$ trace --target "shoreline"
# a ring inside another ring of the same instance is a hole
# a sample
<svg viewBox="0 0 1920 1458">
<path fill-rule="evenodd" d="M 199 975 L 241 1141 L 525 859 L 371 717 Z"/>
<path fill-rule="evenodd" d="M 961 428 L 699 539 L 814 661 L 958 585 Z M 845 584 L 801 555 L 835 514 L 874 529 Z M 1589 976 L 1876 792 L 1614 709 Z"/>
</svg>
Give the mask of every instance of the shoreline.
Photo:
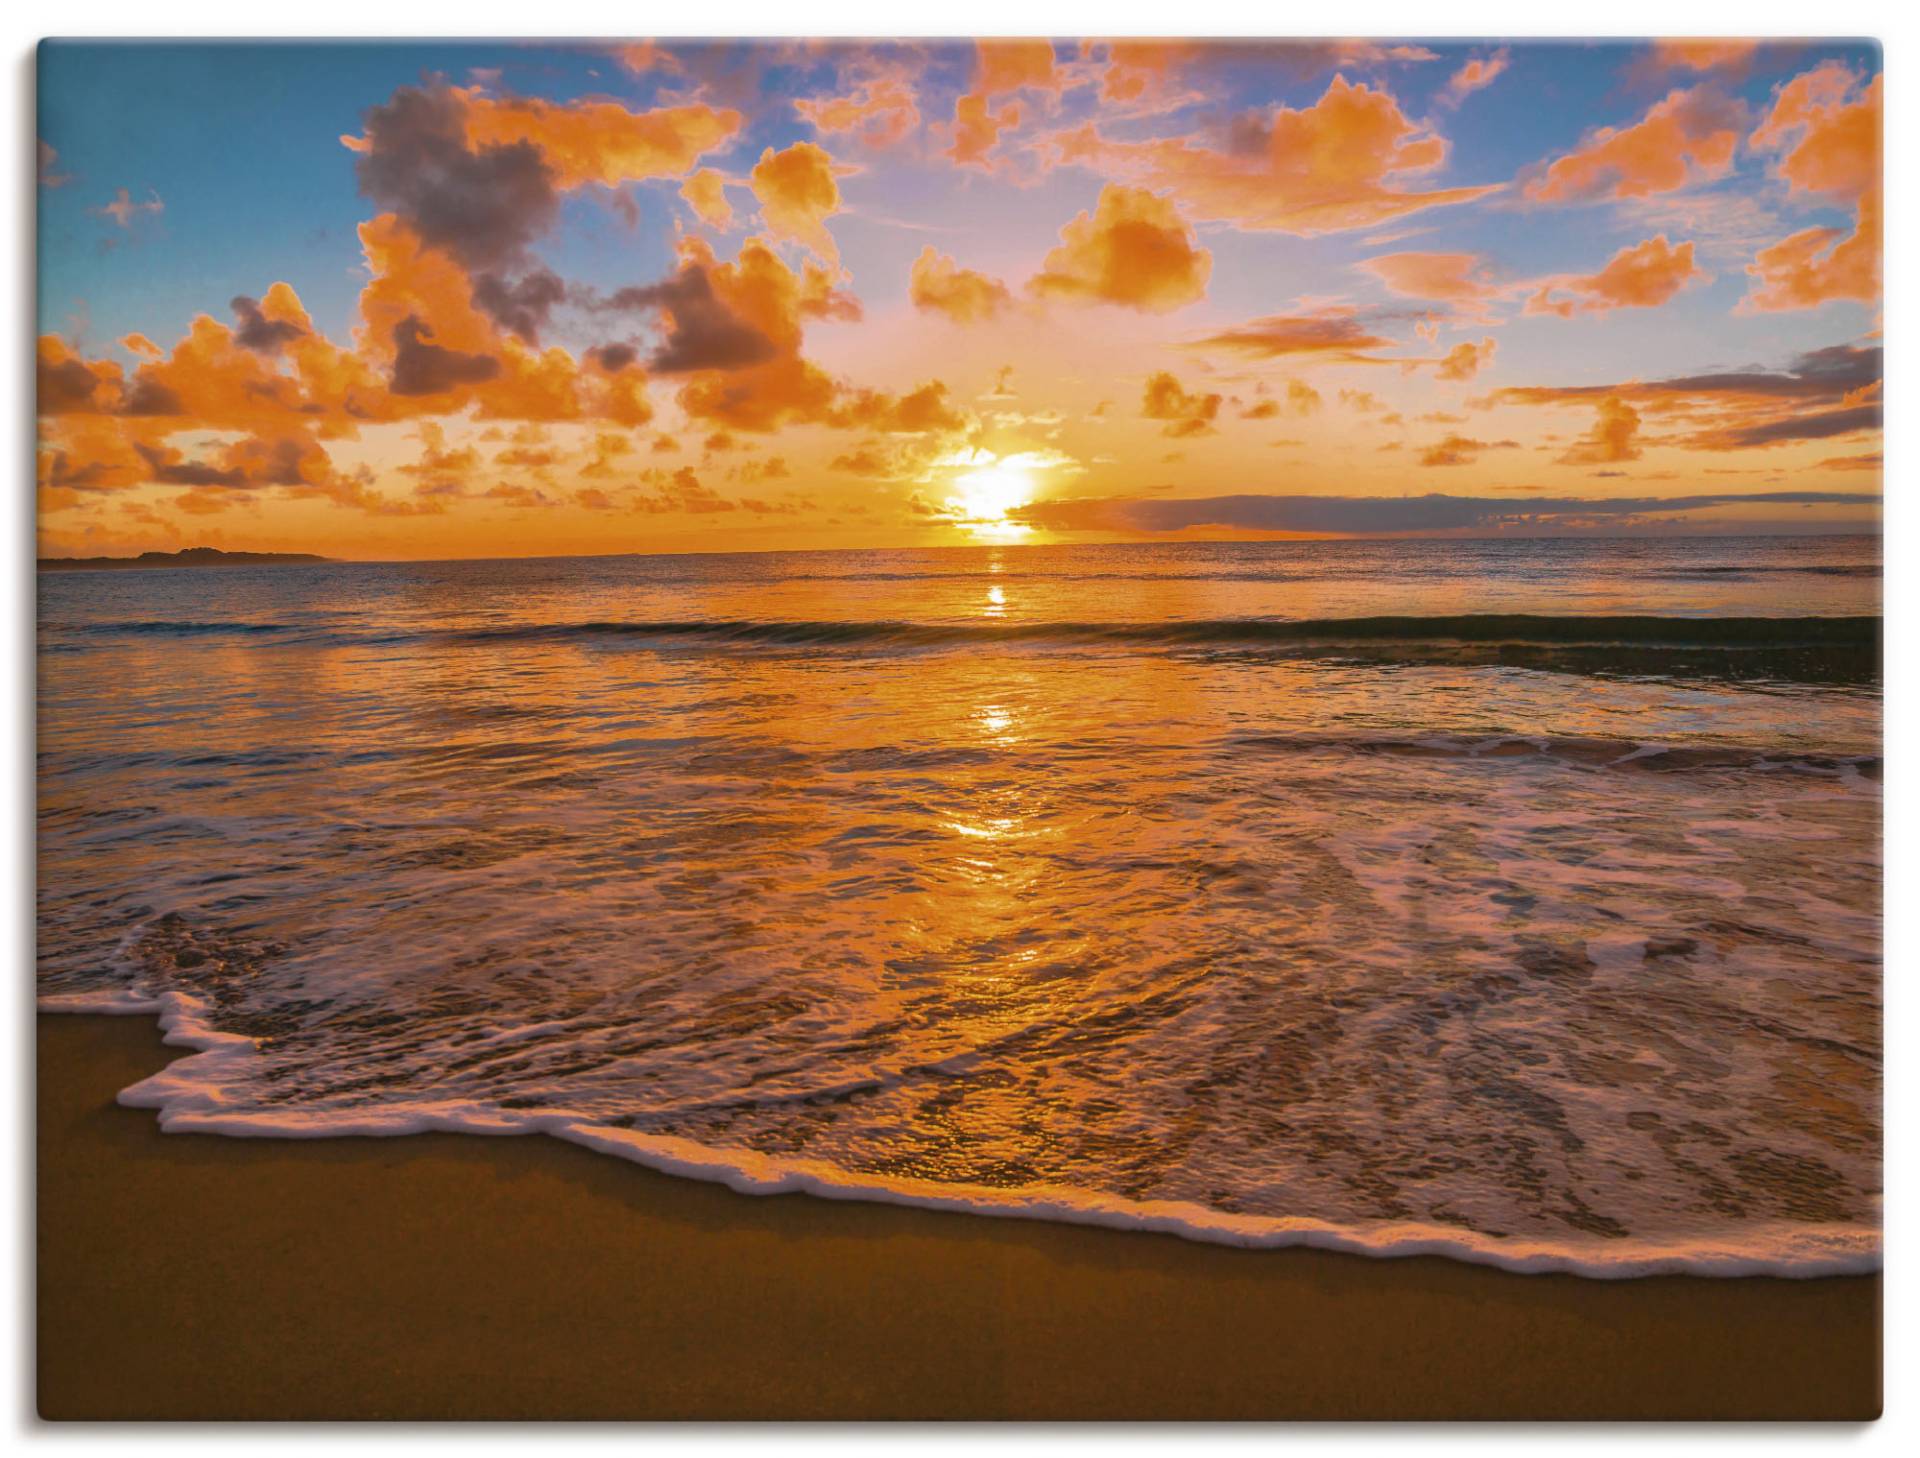
<svg viewBox="0 0 1920 1458">
<path fill-rule="evenodd" d="M 1783 1222 L 1768 1228 L 1772 1248 L 1757 1250 L 1752 1239 L 1710 1253 L 1697 1245 L 1685 1251 L 1623 1239 L 1581 1252 L 1544 1241 L 1491 1241 L 1459 1228 L 1405 1221 L 1364 1229 L 1298 1219 L 1246 1217 L 1180 1201 L 1125 1202 L 1077 1187 L 1040 1187 L 1014 1197 L 990 1187 L 907 1180 L 871 1182 L 824 1164 L 709 1147 L 674 1137 L 646 1136 L 557 1114 L 522 1115 L 488 1105 L 485 1116 L 428 1109 L 364 1114 L 343 1124 L 230 1110 L 218 1091 L 173 1070 L 196 1057 L 252 1056 L 249 1040 L 207 1028 L 197 1002 L 170 993 L 161 999 L 84 995 L 41 999 L 41 1014 L 101 1014 L 154 1018 L 172 1058 L 154 1077 L 119 1091 L 117 1104 L 154 1113 L 164 1131 L 250 1139 L 399 1138 L 431 1133 L 485 1137 L 548 1136 L 661 1175 L 721 1185 L 746 1197 L 797 1194 L 819 1199 L 868 1202 L 982 1218 L 1033 1220 L 1164 1236 L 1248 1250 L 1314 1249 L 1378 1259 L 1438 1257 L 1524 1275 L 1563 1274 L 1590 1280 L 1635 1280 L 1655 1275 L 1813 1279 L 1846 1275 L 1879 1275 L 1884 1265 L 1876 1230 L 1871 1251 L 1863 1251 L 1853 1229 Z"/>
<path fill-rule="evenodd" d="M 998 1218 L 794 1194 L 745 1196 L 550 1139 L 449 1134 L 285 1140 L 163 1133 L 150 1111 L 117 1106 L 116 1092 L 192 1050 L 165 1046 L 148 1018 L 38 1013 L 38 1393 L 44 1419 L 131 1418 L 1045 1418 L 1326 1419 L 1764 1418 L 1869 1420 L 1880 1412 L 1880 1278 L 1646 1277 L 1623 1281 L 1509 1272 L 1430 1255 L 1386 1259 L 1309 1249 L 1248 1250 L 1108 1227 Z"/>
</svg>

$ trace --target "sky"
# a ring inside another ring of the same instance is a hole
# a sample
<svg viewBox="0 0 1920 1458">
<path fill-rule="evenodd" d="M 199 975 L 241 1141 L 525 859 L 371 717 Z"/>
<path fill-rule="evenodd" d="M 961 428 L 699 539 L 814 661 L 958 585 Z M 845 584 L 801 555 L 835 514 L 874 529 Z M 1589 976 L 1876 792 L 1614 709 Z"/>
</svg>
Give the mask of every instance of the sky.
<svg viewBox="0 0 1920 1458">
<path fill-rule="evenodd" d="M 1850 42 L 1029 41 L 43 45 L 39 61 L 38 503 L 41 555 L 119 554 L 200 545 L 369 559 L 1406 534 L 1468 536 L 1877 530 L 1881 487 L 1881 59 L 1875 44 Z"/>
</svg>

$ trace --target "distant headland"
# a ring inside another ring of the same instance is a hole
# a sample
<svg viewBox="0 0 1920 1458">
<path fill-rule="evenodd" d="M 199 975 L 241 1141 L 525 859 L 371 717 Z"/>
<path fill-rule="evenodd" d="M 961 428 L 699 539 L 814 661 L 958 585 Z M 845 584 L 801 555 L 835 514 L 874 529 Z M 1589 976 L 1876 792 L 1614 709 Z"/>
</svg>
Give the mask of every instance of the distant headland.
<svg viewBox="0 0 1920 1458">
<path fill-rule="evenodd" d="M 43 571 L 119 569 L 155 569 L 197 567 L 242 567 L 320 564 L 334 559 L 311 554 L 260 552 L 230 552 L 208 547 L 195 547 L 173 552 L 148 551 L 133 557 L 86 557 L 40 558 L 36 566 Z"/>
</svg>

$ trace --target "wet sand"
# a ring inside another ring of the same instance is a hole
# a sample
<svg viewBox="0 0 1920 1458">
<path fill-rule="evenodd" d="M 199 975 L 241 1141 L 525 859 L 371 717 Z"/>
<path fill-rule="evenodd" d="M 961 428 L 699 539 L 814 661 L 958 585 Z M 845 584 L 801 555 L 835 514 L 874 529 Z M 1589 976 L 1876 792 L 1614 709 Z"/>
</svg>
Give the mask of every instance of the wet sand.
<svg viewBox="0 0 1920 1458">
<path fill-rule="evenodd" d="M 114 1093 L 173 1058 L 150 1019 L 41 1015 L 38 1032 L 38 1397 L 44 1419 L 887 1418 L 1742 1418 L 1871 1419 L 1880 1413 L 1880 1279 L 1592 1281 L 1505 1273 L 1438 1259 L 1376 1260 L 1310 1251 L 1248 1252 L 1151 1235 L 791 1197 L 755 1198 L 650 1172 L 552 1139 L 434 1135 L 385 1140 L 258 1141 L 160 1133 L 151 1112 L 118 1108 Z"/>
</svg>

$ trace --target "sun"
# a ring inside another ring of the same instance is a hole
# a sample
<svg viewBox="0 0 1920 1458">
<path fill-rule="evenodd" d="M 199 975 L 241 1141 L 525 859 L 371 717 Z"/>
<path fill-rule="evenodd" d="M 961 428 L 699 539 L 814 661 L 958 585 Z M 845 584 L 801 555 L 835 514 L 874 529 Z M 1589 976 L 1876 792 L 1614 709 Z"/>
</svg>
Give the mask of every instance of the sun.
<svg viewBox="0 0 1920 1458">
<path fill-rule="evenodd" d="M 991 466 L 969 472 L 955 479 L 957 493 L 947 501 L 956 524 L 976 537 L 992 540 L 1011 540 L 1026 536 L 1033 529 L 1025 523 L 1010 519 L 1010 514 L 1029 503 L 1033 492 L 1032 481 L 1023 471 L 1002 466 Z"/>
</svg>

